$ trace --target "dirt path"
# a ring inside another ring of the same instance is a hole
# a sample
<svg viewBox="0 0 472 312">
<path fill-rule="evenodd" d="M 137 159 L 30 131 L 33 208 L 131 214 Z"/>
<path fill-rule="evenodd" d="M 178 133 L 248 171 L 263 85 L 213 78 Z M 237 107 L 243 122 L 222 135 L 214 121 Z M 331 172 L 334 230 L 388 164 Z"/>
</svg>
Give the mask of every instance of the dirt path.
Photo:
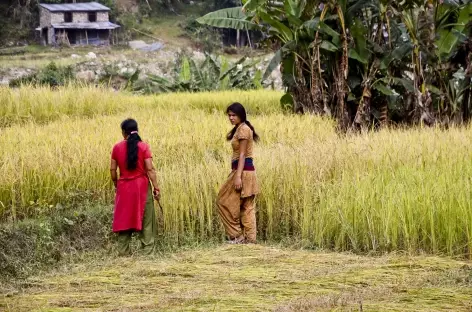
<svg viewBox="0 0 472 312">
<path fill-rule="evenodd" d="M 186 251 L 163 257 L 147 258 L 139 257 L 108 259 L 99 262 L 85 263 L 25 281 L 19 289 L 6 291 L 0 296 L 0 310 L 11 311 L 333 311 L 472 311 L 472 263 L 436 257 L 415 257 L 399 256 L 367 257 L 336 253 L 327 253 L 282 249 L 264 246 L 224 246 Z"/>
</svg>

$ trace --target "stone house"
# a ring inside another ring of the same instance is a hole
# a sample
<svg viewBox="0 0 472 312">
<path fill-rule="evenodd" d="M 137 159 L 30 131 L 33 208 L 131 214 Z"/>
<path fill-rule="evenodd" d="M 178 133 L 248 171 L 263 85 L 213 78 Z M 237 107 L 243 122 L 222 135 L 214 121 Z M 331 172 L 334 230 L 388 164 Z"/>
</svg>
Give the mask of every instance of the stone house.
<svg viewBox="0 0 472 312">
<path fill-rule="evenodd" d="M 46 45 L 53 45 L 63 43 L 70 45 L 107 45 L 115 43 L 114 30 L 121 27 L 109 21 L 109 8 L 97 2 L 87 2 L 84 3 L 48 4 L 40 3 L 40 25 L 36 29 L 39 33 L 41 44 Z"/>
</svg>

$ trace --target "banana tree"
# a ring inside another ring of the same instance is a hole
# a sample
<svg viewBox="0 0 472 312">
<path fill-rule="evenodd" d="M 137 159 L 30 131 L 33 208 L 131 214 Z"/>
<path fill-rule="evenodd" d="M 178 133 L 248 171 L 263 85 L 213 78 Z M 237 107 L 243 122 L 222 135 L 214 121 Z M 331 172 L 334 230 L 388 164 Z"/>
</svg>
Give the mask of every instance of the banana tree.
<svg viewBox="0 0 472 312">
<path fill-rule="evenodd" d="M 469 120 L 469 104 L 470 74 L 471 70 L 469 65 L 468 59 L 471 55 L 470 42 L 470 23 L 472 11 L 472 4 L 468 1 L 455 1 L 453 2 L 448 2 L 436 7 L 436 22 L 435 26 L 439 35 L 436 41 L 436 57 L 437 63 L 434 67 L 434 72 L 439 90 L 439 103 L 437 111 L 439 115 L 460 115 L 463 120 Z M 456 71 L 464 71 L 464 79 L 458 83 L 454 84 L 457 90 L 451 90 L 451 81 L 456 78 Z M 454 95 L 461 94 L 464 92 L 464 96 L 461 96 L 462 102 L 458 104 Z M 456 68 L 459 66 L 463 68 Z"/>
<path fill-rule="evenodd" d="M 345 0 L 324 2 L 319 1 L 287 0 L 278 3 L 262 0 L 249 0 L 240 8 L 235 8 L 217 11 L 200 18 L 198 22 L 217 27 L 244 28 L 258 29 L 268 34 L 270 39 L 278 41 L 281 47 L 275 54 L 264 75 L 265 79 L 280 63 L 284 82 L 293 99 L 295 111 L 334 115 L 339 121 L 340 128 L 345 131 L 350 125 L 353 118 L 349 114 L 347 99 L 349 92 L 348 82 L 350 58 L 354 61 L 367 64 L 369 56 L 365 54 L 368 50 L 360 45 L 362 40 L 358 38 L 354 48 L 350 42 L 352 38 L 349 34 L 349 28 L 355 17 L 368 5 L 372 6 L 374 1 L 349 1 Z M 358 115 L 368 114 L 368 105 L 361 105 L 361 109 L 367 111 Z"/>
<path fill-rule="evenodd" d="M 356 85 L 352 86 L 351 97 L 358 97 L 358 106 L 352 127 L 365 129 L 377 122 L 385 122 L 388 106 L 393 104 L 398 98 L 395 85 L 399 81 L 395 77 L 395 62 L 401 61 L 412 49 L 412 45 L 402 39 L 406 32 L 399 23 L 391 18 L 391 4 L 387 2 L 374 3 L 361 9 L 361 15 L 356 16 L 350 27 L 353 44 L 349 51 L 349 55 L 354 65 L 350 75 L 358 75 L 362 77 L 361 82 Z M 354 90 L 357 85 L 359 90 Z M 373 120 L 374 116 L 378 120 Z"/>
<path fill-rule="evenodd" d="M 265 73 L 264 78 L 280 64 L 284 83 L 289 94 L 283 97 L 284 104 L 294 102 L 293 109 L 297 112 L 305 112 L 334 115 L 339 123 L 339 128 L 345 131 L 351 128 L 367 128 L 372 124 L 374 115 L 381 115 L 384 121 L 388 106 L 392 110 L 406 112 L 403 116 L 409 120 L 430 124 L 444 112 L 448 114 L 452 111 L 451 101 L 447 96 L 451 71 L 448 67 L 452 63 L 451 56 L 457 54 L 458 47 L 464 42 L 470 29 L 467 25 L 471 18 L 468 1 L 460 0 L 441 1 L 407 0 L 401 2 L 390 0 L 336 0 L 320 1 L 290 0 L 277 1 L 261 0 L 247 0 L 242 7 L 217 11 L 200 18 L 199 22 L 207 25 L 240 29 L 257 29 L 268 35 L 269 40 L 277 42 L 280 48 L 275 54 Z"/>
<path fill-rule="evenodd" d="M 282 63 L 283 78 L 292 95 L 296 100 L 297 106 L 296 110 L 304 110 L 314 112 L 319 112 L 319 107 L 313 105 L 313 99 L 305 86 L 306 82 L 303 75 L 304 71 L 310 62 L 310 56 L 308 52 L 310 41 L 305 41 L 301 40 L 303 36 L 304 22 L 309 20 L 312 16 L 309 12 L 311 6 L 307 6 L 305 1 L 292 1 L 281 3 L 274 3 L 270 1 L 244 1 L 244 6 L 216 11 L 197 19 L 200 23 L 216 27 L 225 28 L 231 28 L 241 30 L 256 29 L 268 34 L 270 39 L 278 41 L 282 47 L 275 54 L 263 76 L 264 81 L 278 65 Z"/>
<path fill-rule="evenodd" d="M 471 21 L 470 10 L 470 3 L 458 1 L 430 1 L 410 1 L 408 9 L 395 11 L 395 15 L 404 23 L 408 33 L 408 38 L 413 46 L 408 70 L 412 72 L 411 78 L 414 91 L 412 115 L 414 121 L 428 124 L 432 124 L 438 119 L 449 119 L 462 110 L 453 102 L 450 82 L 456 66 L 451 63 L 451 57 L 456 53 L 458 48 L 467 37 L 467 24 Z"/>
<path fill-rule="evenodd" d="M 234 63 L 230 63 L 223 57 L 218 58 L 206 53 L 206 57 L 202 64 L 197 64 L 194 60 L 186 56 L 182 56 L 176 65 L 174 76 L 169 78 L 150 74 L 144 81 L 141 81 L 134 86 L 134 91 L 142 93 L 190 92 L 194 92 L 220 90 L 224 90 L 232 88 L 239 89 L 255 89 L 262 88 L 262 74 L 259 70 L 252 74 L 252 70 L 258 61 L 248 61 L 245 56 Z"/>
</svg>

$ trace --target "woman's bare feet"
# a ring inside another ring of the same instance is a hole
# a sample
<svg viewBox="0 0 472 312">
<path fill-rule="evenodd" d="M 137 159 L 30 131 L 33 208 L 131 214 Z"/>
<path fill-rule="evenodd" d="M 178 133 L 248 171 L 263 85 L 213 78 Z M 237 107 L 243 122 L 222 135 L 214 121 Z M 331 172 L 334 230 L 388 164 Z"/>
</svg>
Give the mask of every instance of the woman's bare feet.
<svg viewBox="0 0 472 312">
<path fill-rule="evenodd" d="M 232 239 L 226 242 L 229 244 L 244 244 L 245 242 L 245 237 L 242 235 L 237 238 Z"/>
</svg>

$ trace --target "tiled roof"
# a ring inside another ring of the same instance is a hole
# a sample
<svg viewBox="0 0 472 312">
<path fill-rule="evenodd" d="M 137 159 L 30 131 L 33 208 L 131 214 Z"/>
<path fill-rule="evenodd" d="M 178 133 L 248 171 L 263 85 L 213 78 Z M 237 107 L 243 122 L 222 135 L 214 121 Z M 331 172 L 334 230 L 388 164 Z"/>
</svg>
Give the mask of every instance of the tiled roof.
<svg viewBox="0 0 472 312">
<path fill-rule="evenodd" d="M 70 12 L 77 11 L 81 12 L 92 11 L 109 11 L 111 10 L 107 7 L 99 3 L 95 2 L 86 2 L 82 3 L 77 3 L 55 4 L 50 4 L 40 3 L 40 6 L 52 12 Z"/>
</svg>

